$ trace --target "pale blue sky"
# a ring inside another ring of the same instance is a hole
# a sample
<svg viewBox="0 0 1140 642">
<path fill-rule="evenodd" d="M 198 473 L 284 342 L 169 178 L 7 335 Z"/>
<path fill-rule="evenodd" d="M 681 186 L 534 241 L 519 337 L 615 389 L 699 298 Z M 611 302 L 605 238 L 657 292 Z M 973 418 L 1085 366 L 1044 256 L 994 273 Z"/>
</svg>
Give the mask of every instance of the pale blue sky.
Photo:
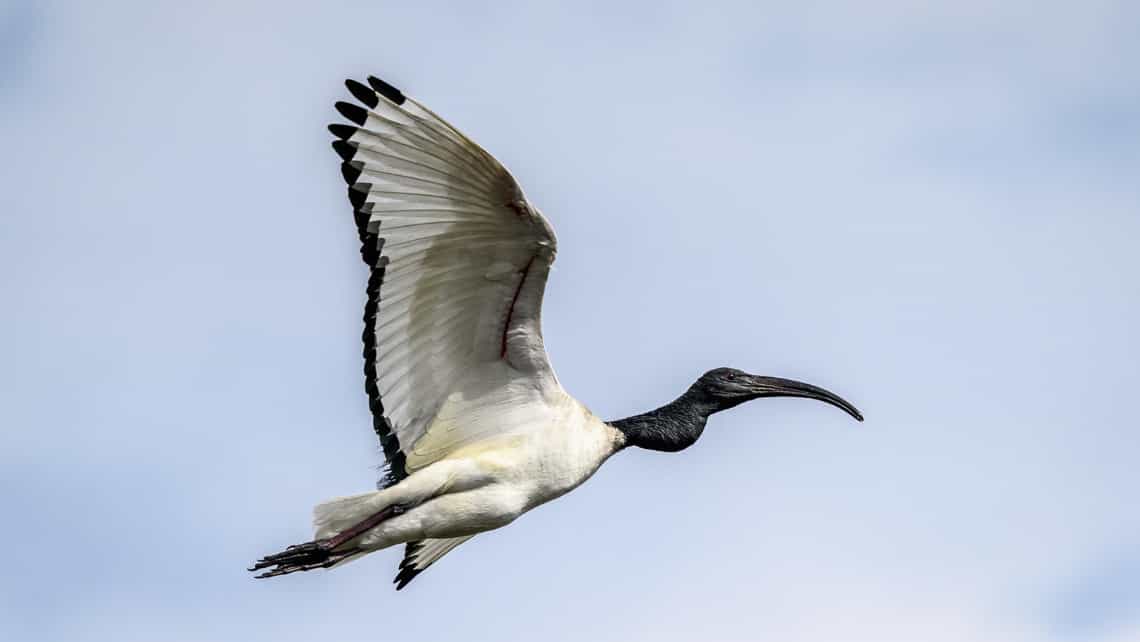
<svg viewBox="0 0 1140 642">
<path fill-rule="evenodd" d="M 1126 641 L 1140 640 L 1140 438 L 1134 401 L 1140 384 L 1140 12 L 1129 2 L 755 3 L 318 3 L 6 2 L 0 4 L 0 269 L 5 331 L 0 335 L 0 498 L 3 504 L 0 640 L 437 640 Z M 243 570 L 255 557 L 308 537 L 309 507 L 327 497 L 370 489 L 380 462 L 363 399 L 359 340 L 364 271 L 328 132 L 344 77 L 381 76 L 444 115 L 504 161 L 555 225 L 561 246 L 544 313 L 547 345 L 564 386 L 608 419 L 644 410 L 673 398 L 704 369 L 722 365 L 804 379 L 839 391 L 867 414 L 863 425 L 822 404 L 769 399 L 715 417 L 701 442 L 681 455 L 624 452 L 578 491 L 456 551 L 398 595 L 389 587 L 400 552 L 384 552 L 340 570 L 254 583 Z"/>
</svg>

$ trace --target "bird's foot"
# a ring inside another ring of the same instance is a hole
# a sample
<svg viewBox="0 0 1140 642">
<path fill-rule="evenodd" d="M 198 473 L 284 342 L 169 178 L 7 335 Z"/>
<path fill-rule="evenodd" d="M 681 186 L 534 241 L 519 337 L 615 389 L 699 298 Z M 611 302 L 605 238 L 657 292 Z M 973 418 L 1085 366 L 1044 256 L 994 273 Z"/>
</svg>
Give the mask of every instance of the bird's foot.
<svg viewBox="0 0 1140 642">
<path fill-rule="evenodd" d="M 265 569 L 270 569 L 256 576 L 259 579 L 279 576 L 295 572 L 312 570 L 320 568 L 328 568 L 356 553 L 359 549 L 337 550 L 332 537 L 291 546 L 282 552 L 264 557 L 247 570 L 253 572 Z"/>
<path fill-rule="evenodd" d="M 297 572 L 329 567 L 361 551 L 358 547 L 341 548 L 386 520 L 404 513 L 409 508 L 402 504 L 392 504 L 358 523 L 332 537 L 291 546 L 279 553 L 264 557 L 247 570 L 252 572 L 273 567 L 255 578 L 267 578 Z"/>
</svg>

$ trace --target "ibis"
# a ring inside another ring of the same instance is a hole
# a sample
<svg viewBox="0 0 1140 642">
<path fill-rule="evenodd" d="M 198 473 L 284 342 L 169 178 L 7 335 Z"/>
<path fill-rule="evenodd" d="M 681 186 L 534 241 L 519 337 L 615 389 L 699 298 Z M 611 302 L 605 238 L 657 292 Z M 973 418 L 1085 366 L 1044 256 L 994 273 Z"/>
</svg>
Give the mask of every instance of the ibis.
<svg viewBox="0 0 1140 642">
<path fill-rule="evenodd" d="M 474 535 L 506 526 L 523 514 L 580 486 L 613 454 L 632 447 L 676 453 L 698 441 L 711 415 L 757 398 L 800 397 L 828 403 L 862 422 L 861 412 L 838 395 L 815 385 L 723 367 L 707 371 L 676 399 L 647 413 L 605 422 L 563 389 L 548 359 L 541 330 L 541 303 L 557 247 L 553 227 L 500 162 L 444 119 L 384 81 L 370 76 L 366 83 L 346 81 L 355 102 L 336 102 L 336 109 L 349 123 L 330 125 L 361 242 L 361 255 L 369 269 L 363 331 L 365 391 L 386 463 L 377 490 L 333 499 L 313 508 L 314 539 L 260 559 L 250 568 L 262 578 L 337 566 L 379 550 L 405 543 L 404 556 L 395 579 L 397 590 Z"/>
</svg>

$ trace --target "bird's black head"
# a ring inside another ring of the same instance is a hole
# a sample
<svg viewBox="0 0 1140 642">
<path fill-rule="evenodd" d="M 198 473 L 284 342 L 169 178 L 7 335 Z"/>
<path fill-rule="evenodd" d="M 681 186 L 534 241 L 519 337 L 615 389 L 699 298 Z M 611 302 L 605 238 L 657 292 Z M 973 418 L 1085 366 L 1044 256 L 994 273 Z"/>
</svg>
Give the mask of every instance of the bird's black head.
<svg viewBox="0 0 1140 642">
<path fill-rule="evenodd" d="M 724 367 L 711 370 L 702 375 L 690 388 L 686 395 L 696 402 L 708 405 L 712 413 L 734 407 L 744 402 L 759 398 L 784 396 L 814 399 L 840 408 L 859 421 L 863 420 L 862 414 L 851 404 L 837 395 L 822 388 L 790 379 L 753 375 L 736 369 Z"/>
<path fill-rule="evenodd" d="M 674 453 L 693 444 L 702 434 L 709 415 L 761 397 L 789 396 L 815 399 L 840 408 L 859 421 L 863 420 L 861 413 L 852 405 L 837 395 L 819 387 L 788 379 L 753 375 L 731 368 L 718 368 L 705 373 L 678 399 L 653 411 L 611 422 L 612 426 L 624 435 L 624 445 Z"/>
</svg>

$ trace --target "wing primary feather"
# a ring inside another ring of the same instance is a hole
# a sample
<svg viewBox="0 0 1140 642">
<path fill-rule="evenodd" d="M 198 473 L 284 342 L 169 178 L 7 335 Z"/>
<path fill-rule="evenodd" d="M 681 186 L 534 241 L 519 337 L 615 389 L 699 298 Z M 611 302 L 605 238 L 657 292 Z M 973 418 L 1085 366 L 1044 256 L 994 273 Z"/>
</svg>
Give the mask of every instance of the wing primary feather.
<svg viewBox="0 0 1140 642">
<path fill-rule="evenodd" d="M 364 159 L 381 165 L 384 161 L 406 164 L 413 167 L 415 172 L 421 170 L 444 178 L 449 182 L 461 183 L 475 190 L 485 191 L 488 186 L 475 183 L 462 174 L 457 173 L 452 169 L 451 171 L 409 158 L 390 153 L 379 148 L 366 146 L 362 148 L 357 143 L 345 143 L 356 147 Z"/>
<path fill-rule="evenodd" d="M 364 164 L 359 161 L 348 161 L 341 164 L 342 175 L 347 183 L 351 185 L 355 183 L 361 174 L 364 168 Z"/>
<path fill-rule="evenodd" d="M 486 197 L 472 189 L 466 189 L 453 182 L 434 180 L 394 171 L 371 167 L 367 167 L 365 171 L 371 176 L 388 180 L 399 185 L 405 185 L 407 181 L 415 183 L 417 182 L 425 186 L 438 187 L 448 191 L 462 194 L 470 197 L 472 203 Z M 442 194 L 449 197 L 449 194 Z"/>
<path fill-rule="evenodd" d="M 423 546 L 423 541 L 414 541 L 406 544 L 404 557 L 399 566 L 399 570 L 393 581 L 396 586 L 397 591 L 402 589 L 421 572 L 414 567 L 414 559 Z"/>
<path fill-rule="evenodd" d="M 356 152 L 358 145 L 342 140 L 336 140 L 331 143 L 334 150 L 344 161 L 351 161 Z"/>
<path fill-rule="evenodd" d="M 405 554 L 394 582 L 399 590 L 420 574 L 458 546 L 471 539 L 472 535 L 454 538 L 422 540 L 408 544 L 405 549 Z"/>
<path fill-rule="evenodd" d="M 349 199 L 353 206 L 358 209 L 364 206 L 370 189 L 371 185 L 367 183 L 357 183 L 348 187 L 348 193 Z"/>
<path fill-rule="evenodd" d="M 370 108 L 374 108 L 378 106 L 379 100 L 376 93 L 368 87 L 353 79 L 346 79 L 345 84 L 349 91 L 359 100 Z"/>
<path fill-rule="evenodd" d="M 357 105 L 341 101 L 335 102 L 335 107 L 341 115 L 358 125 L 363 126 L 367 119 L 367 111 Z"/>
<path fill-rule="evenodd" d="M 397 105 L 403 105 L 406 99 L 402 92 L 384 81 L 374 76 L 369 76 L 367 80 L 370 86 L 378 93 Z"/>
<path fill-rule="evenodd" d="M 437 158 L 446 164 L 451 163 L 439 155 L 447 155 L 470 171 L 489 179 L 495 179 L 495 174 L 477 164 L 478 159 L 467 153 L 443 145 L 433 139 L 428 138 L 384 118 L 376 116 L 381 120 L 399 127 L 399 132 L 408 142 L 396 141 L 392 136 L 365 129 L 352 128 L 346 125 L 340 127 L 353 130 L 344 137 L 346 139 L 361 131 L 366 136 L 385 142 L 400 144 L 415 149 L 416 147 L 408 143 L 413 142 L 418 145 L 420 150 Z M 439 154 L 432 153 L 427 148 L 435 149 Z"/>
<path fill-rule="evenodd" d="M 350 138 L 359 130 L 358 128 L 338 123 L 328 125 L 328 130 L 335 136 L 343 140 Z"/>
<path fill-rule="evenodd" d="M 374 268 L 379 262 L 381 258 L 380 254 L 384 243 L 384 239 L 378 237 L 374 234 L 367 232 L 367 214 L 357 213 L 357 221 L 364 217 L 365 223 L 359 234 L 362 245 L 360 250 L 362 259 L 367 265 Z"/>
</svg>

